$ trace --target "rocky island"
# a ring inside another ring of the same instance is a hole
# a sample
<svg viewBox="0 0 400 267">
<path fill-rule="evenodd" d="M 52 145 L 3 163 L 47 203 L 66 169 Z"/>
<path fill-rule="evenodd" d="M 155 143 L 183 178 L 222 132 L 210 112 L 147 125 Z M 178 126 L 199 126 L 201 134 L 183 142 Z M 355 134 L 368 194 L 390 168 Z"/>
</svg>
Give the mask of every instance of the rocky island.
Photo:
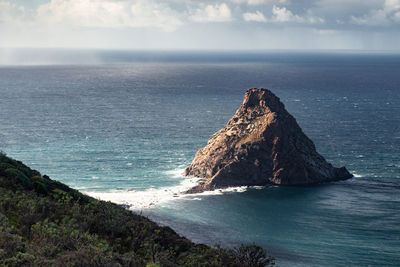
<svg viewBox="0 0 400 267">
<path fill-rule="evenodd" d="M 187 193 L 195 193 L 222 188 L 237 186 L 259 186 L 272 184 L 279 185 L 304 185 L 343 180 L 351 178 L 353 175 L 349 173 L 345 167 L 335 168 L 329 163 L 317 152 L 314 144 L 304 133 L 293 116 L 288 113 L 280 99 L 267 89 L 253 88 L 246 91 L 244 101 L 236 113 L 228 122 L 226 126 L 217 132 L 209 139 L 208 144 L 197 152 L 193 161 L 185 170 L 184 175 L 202 178 L 198 185 L 187 191 Z"/>
</svg>

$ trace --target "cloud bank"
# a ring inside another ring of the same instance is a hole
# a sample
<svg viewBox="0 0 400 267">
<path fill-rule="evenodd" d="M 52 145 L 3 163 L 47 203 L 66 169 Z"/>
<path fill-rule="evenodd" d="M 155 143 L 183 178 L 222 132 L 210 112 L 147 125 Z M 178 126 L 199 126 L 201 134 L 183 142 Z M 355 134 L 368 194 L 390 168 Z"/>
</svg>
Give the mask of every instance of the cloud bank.
<svg viewBox="0 0 400 267">
<path fill-rule="evenodd" d="M 398 29 L 400 25 L 400 0 L 316 0 L 304 1 L 282 0 L 209 0 L 205 1 L 191 0 L 58 0 L 30 1 L 0 0 L 0 33 L 2 37 L 0 47 L 30 46 L 47 47 L 70 47 L 192 49 L 266 49 L 273 48 L 326 49 L 399 49 L 394 44 L 400 37 Z M 249 39 L 263 41 L 264 45 L 248 41 Z M 311 45 L 310 38 L 314 40 Z"/>
</svg>

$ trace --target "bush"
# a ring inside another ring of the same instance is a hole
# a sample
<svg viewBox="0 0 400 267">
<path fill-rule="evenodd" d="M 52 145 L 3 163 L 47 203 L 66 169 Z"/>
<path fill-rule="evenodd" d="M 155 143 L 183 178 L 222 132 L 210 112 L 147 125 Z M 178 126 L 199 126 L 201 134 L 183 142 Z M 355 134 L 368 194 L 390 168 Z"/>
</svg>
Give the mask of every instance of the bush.
<svg viewBox="0 0 400 267">
<path fill-rule="evenodd" d="M 275 261 L 273 257 L 267 256 L 267 255 L 266 251 L 262 248 L 258 246 L 254 245 L 241 245 L 241 246 L 233 250 L 233 253 L 239 262 L 240 266 L 257 267 L 271 266 L 275 265 Z"/>
</svg>

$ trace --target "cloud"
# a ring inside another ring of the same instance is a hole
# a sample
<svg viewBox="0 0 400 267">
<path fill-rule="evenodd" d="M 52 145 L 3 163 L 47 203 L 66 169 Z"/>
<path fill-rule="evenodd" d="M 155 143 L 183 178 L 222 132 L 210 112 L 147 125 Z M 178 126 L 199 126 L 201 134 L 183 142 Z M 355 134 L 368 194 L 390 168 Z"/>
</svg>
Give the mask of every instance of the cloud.
<svg viewBox="0 0 400 267">
<path fill-rule="evenodd" d="M 192 11 L 191 14 L 190 19 L 195 22 L 224 22 L 232 20 L 232 14 L 230 9 L 228 5 L 224 3 L 220 4 L 210 5 L 208 5 L 203 8 L 198 8 Z"/>
<path fill-rule="evenodd" d="M 371 26 L 386 26 L 390 25 L 394 23 L 400 22 L 400 0 L 385 0 L 382 7 L 378 9 L 373 9 L 367 14 L 360 16 L 354 16 L 354 15 L 350 17 L 350 22 L 358 25 Z"/>
<path fill-rule="evenodd" d="M 400 12 L 396 12 L 393 16 L 394 21 L 399 22 L 400 22 Z"/>
<path fill-rule="evenodd" d="M 246 21 L 265 22 L 267 22 L 267 20 L 264 14 L 257 10 L 255 13 L 252 13 L 248 12 L 243 14 L 243 19 Z"/>
<path fill-rule="evenodd" d="M 285 7 L 279 7 L 274 5 L 272 8 L 272 16 L 270 20 L 268 21 L 279 23 L 291 22 L 304 23 L 314 24 L 319 23 L 323 23 L 324 19 L 312 15 L 311 11 L 307 11 L 309 12 L 303 16 L 300 16 L 295 14 L 291 11 Z"/>
<path fill-rule="evenodd" d="M 177 13 L 166 5 L 150 1 L 123 1 L 101 0 L 51 0 L 51 2 L 41 5 L 37 10 L 37 15 L 36 20 L 41 23 L 49 25 L 57 25 L 72 26 L 94 28 L 122 28 L 126 27 L 139 28 L 160 28 L 166 31 L 175 31 L 182 23 Z"/>
<path fill-rule="evenodd" d="M 375 10 L 370 12 L 370 14 L 361 16 L 351 16 L 351 22 L 358 25 L 378 26 L 380 26 L 389 25 L 389 21 L 387 15 L 384 10 Z"/>
<path fill-rule="evenodd" d="M 400 0 L 259 0 L 32 0 L 0 0 L 0 47 L 30 46 L 49 47 L 151 49 L 174 49 L 187 48 L 192 49 L 277 48 L 286 47 L 299 48 L 310 47 L 339 48 L 398 49 L 396 41 L 400 40 L 398 28 L 400 21 Z M 207 45 L 202 41 L 207 38 L 213 38 L 213 42 Z M 255 23 L 248 22 L 265 23 L 265 27 L 256 27 Z M 248 42 L 249 38 L 259 40 L 261 42 Z"/>
<path fill-rule="evenodd" d="M 384 4 L 384 8 L 383 9 L 387 12 L 389 13 L 393 11 L 397 11 L 400 10 L 400 0 L 386 0 Z"/>
<path fill-rule="evenodd" d="M 238 4 L 258 5 L 273 4 L 285 4 L 289 3 L 289 0 L 231 0 L 231 2 Z"/>
<path fill-rule="evenodd" d="M 301 19 L 302 18 L 296 15 L 292 15 L 294 14 L 289 10 L 284 7 L 281 8 L 276 6 L 273 6 L 272 13 L 273 13 L 273 17 L 272 20 L 276 22 L 283 22 L 296 21 L 300 21 Z"/>
<path fill-rule="evenodd" d="M 25 11 L 24 7 L 16 5 L 12 3 L 3 1 L 0 1 L 0 24 L 9 23 L 15 23 L 19 21 L 25 15 Z"/>
</svg>

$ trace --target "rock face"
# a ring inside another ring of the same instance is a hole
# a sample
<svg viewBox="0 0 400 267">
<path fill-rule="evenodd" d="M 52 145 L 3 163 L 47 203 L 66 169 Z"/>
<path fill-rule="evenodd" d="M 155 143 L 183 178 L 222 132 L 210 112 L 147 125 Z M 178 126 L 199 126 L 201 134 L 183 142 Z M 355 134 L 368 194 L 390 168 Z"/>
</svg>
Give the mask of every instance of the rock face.
<svg viewBox="0 0 400 267">
<path fill-rule="evenodd" d="M 314 144 L 303 132 L 292 115 L 288 113 L 280 99 L 267 89 L 255 88 L 247 90 L 243 103 L 236 113 L 228 122 L 226 126 L 217 132 L 209 139 L 208 144 L 197 152 L 193 161 L 185 170 L 184 175 L 203 178 L 199 184 L 186 193 L 193 193 L 235 186 L 250 186 L 274 184 L 281 185 L 303 185 L 342 180 L 353 177 L 344 167 L 336 168 L 331 165 L 317 152 Z"/>
</svg>

